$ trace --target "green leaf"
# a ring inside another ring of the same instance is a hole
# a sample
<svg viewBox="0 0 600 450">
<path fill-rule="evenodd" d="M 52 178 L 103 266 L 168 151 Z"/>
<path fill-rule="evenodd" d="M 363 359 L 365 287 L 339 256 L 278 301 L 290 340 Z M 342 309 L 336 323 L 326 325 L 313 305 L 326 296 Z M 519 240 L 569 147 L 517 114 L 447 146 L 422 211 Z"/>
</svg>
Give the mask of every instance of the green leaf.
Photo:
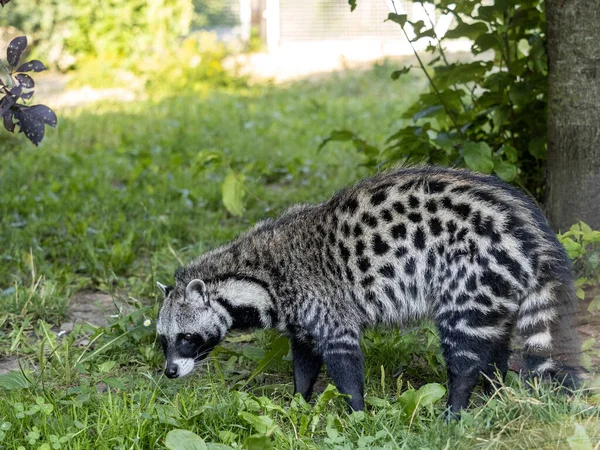
<svg viewBox="0 0 600 450">
<path fill-rule="evenodd" d="M 315 410 L 320 411 L 326 406 L 331 399 L 338 397 L 343 396 L 343 395 L 339 393 L 334 385 L 329 384 L 323 392 L 318 398 L 315 405 Z"/>
<path fill-rule="evenodd" d="M 262 348 L 254 346 L 247 346 L 242 350 L 242 354 L 249 359 L 256 361 L 258 361 L 262 360 L 265 356 L 265 350 Z"/>
<path fill-rule="evenodd" d="M 593 450 L 593 447 L 589 437 L 584 427 L 576 422 L 575 427 L 574 434 L 566 439 L 571 450 Z"/>
<path fill-rule="evenodd" d="M 411 70 L 412 66 L 405 66 L 404 68 L 392 72 L 391 77 L 392 80 L 398 80 L 400 76 L 407 73 Z"/>
<path fill-rule="evenodd" d="M 233 216 L 241 216 L 244 211 L 244 205 L 243 200 L 245 195 L 244 184 L 245 178 L 243 174 L 239 174 L 230 170 L 227 175 L 222 185 L 222 200 L 225 207 Z"/>
<path fill-rule="evenodd" d="M 492 152 L 489 146 L 484 142 L 468 142 L 463 145 L 463 157 L 468 168 L 484 173 L 491 173 L 494 168 L 494 163 L 492 157 Z"/>
<path fill-rule="evenodd" d="M 574 239 L 568 238 L 559 239 L 567 251 L 569 257 L 572 259 L 583 255 L 584 249 L 581 244 L 578 243 L 573 240 Z"/>
<path fill-rule="evenodd" d="M 588 310 L 589 312 L 600 311 L 600 296 L 595 296 L 592 300 L 588 306 Z"/>
<path fill-rule="evenodd" d="M 243 420 L 249 424 L 259 433 L 267 435 L 270 435 L 277 427 L 273 419 L 268 416 L 264 415 L 257 415 L 244 411 L 238 412 L 238 416 Z"/>
<path fill-rule="evenodd" d="M 23 374 L 19 372 L 14 371 L 9 373 L 0 375 L 0 386 L 7 390 L 14 390 L 25 389 L 30 387 L 30 383 L 27 379 Z"/>
<path fill-rule="evenodd" d="M 170 450 L 207 450 L 207 446 L 204 441 L 204 440 L 194 433 L 190 431 L 181 429 L 173 429 L 167 435 L 165 441 L 165 447 Z"/>
<path fill-rule="evenodd" d="M 232 450 L 234 449 L 230 446 L 220 443 L 206 443 L 207 449 L 208 450 Z"/>
<path fill-rule="evenodd" d="M 331 141 L 350 141 L 356 138 L 354 133 L 350 131 L 346 130 L 333 130 L 330 135 L 322 140 L 317 150 L 318 151 L 322 150 L 325 145 Z"/>
<path fill-rule="evenodd" d="M 407 15 L 405 14 L 400 15 L 398 14 L 393 13 L 389 13 L 387 21 L 388 20 L 394 22 L 398 24 L 403 28 L 407 20 Z"/>
<path fill-rule="evenodd" d="M 516 178 L 517 174 L 517 167 L 509 162 L 500 160 L 494 163 L 494 172 L 502 179 L 506 181 L 512 181 Z"/>
<path fill-rule="evenodd" d="M 264 435 L 251 435 L 244 440 L 244 445 L 247 450 L 270 450 L 273 448 L 271 440 L 268 436 Z"/>
<path fill-rule="evenodd" d="M 477 22 L 469 24 L 467 23 L 461 22 L 453 29 L 447 31 L 444 37 L 450 39 L 456 39 L 464 37 L 473 40 L 477 39 L 481 35 L 487 32 L 488 28 L 486 24 L 482 22 Z"/>
<path fill-rule="evenodd" d="M 594 346 L 596 342 L 595 338 L 590 338 L 586 340 L 581 344 L 581 351 L 584 352 L 594 347 Z"/>
<path fill-rule="evenodd" d="M 117 361 L 106 361 L 98 366 L 98 371 L 102 373 L 106 373 L 108 372 L 115 366 L 116 362 Z"/>
<path fill-rule="evenodd" d="M 264 372 L 269 367 L 275 363 L 281 361 L 287 354 L 289 350 L 289 339 L 285 336 L 280 336 L 272 341 L 270 350 L 265 354 L 249 377 L 247 378 L 246 383 L 247 384 L 259 374 Z"/>
<path fill-rule="evenodd" d="M 422 406 L 426 406 L 434 403 L 441 399 L 446 393 L 446 389 L 441 385 L 437 383 L 430 383 L 421 387 L 417 392 L 420 400 L 419 405 Z"/>
<path fill-rule="evenodd" d="M 357 1 L 355 0 L 348 0 L 348 4 L 350 5 L 350 11 L 352 12 L 356 9 L 357 5 Z"/>
</svg>

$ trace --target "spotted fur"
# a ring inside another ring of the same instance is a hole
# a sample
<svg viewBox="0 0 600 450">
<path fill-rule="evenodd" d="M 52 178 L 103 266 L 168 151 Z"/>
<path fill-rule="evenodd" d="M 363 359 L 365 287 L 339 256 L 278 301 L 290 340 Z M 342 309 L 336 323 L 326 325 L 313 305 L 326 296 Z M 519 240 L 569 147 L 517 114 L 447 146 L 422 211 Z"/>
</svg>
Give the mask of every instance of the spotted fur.
<svg viewBox="0 0 600 450">
<path fill-rule="evenodd" d="M 553 376 L 571 387 L 577 380 L 579 342 L 572 323 L 576 304 L 570 260 L 539 209 L 528 197 L 498 179 L 461 170 L 422 167 L 384 172 L 341 191 L 324 204 L 295 206 L 275 220 L 267 220 L 229 244 L 209 252 L 176 272 L 174 289 L 163 287 L 166 297 L 157 323 L 171 375 L 177 376 L 177 359 L 187 358 L 193 365 L 223 338 L 229 329 L 252 326 L 276 328 L 290 336 L 296 389 L 308 398 L 323 362 L 340 391 L 351 395 L 350 407 L 363 410 L 363 357 L 359 342 L 362 330 L 377 325 L 400 326 L 431 317 L 438 327 L 449 376 L 449 405 L 454 412 L 464 408 L 481 374 L 488 391 L 497 369 L 504 377 L 507 370 L 511 332 L 514 328 L 523 339 L 524 352 L 530 374 Z M 181 355 L 180 348 L 186 335 L 199 345 Z"/>
</svg>

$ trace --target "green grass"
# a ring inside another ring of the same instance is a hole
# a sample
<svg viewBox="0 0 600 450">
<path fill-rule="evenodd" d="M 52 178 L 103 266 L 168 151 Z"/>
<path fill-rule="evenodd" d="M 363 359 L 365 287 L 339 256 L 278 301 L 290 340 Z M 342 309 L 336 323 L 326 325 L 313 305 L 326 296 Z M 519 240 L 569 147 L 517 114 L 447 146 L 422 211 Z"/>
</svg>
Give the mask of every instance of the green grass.
<svg viewBox="0 0 600 450">
<path fill-rule="evenodd" d="M 599 394 L 563 396 L 546 387 L 531 391 L 513 376 L 505 389 L 490 399 L 475 395 L 473 404 L 460 423 L 445 423 L 443 413 L 445 372 L 434 332 L 428 326 L 407 332 L 371 331 L 365 336 L 368 411 L 347 415 L 342 398 L 328 388 L 325 375 L 319 380 L 319 392 L 326 392 L 311 405 L 292 397 L 291 363 L 286 356 L 258 372 L 271 345 L 284 345 L 269 332 L 235 335 L 217 350 L 199 373 L 187 379 L 171 382 L 160 375 L 162 356 L 156 344 L 153 323 L 160 300 L 154 281 L 169 282 L 176 266 L 228 240 L 262 217 L 276 215 L 291 203 L 324 201 L 338 188 L 366 175 L 362 157 L 346 144 L 332 143 L 317 153 L 320 140 L 334 129 L 356 129 L 370 142 L 380 147 L 424 82 L 409 76 L 396 83 L 389 82 L 390 66 L 283 86 L 260 85 L 248 88 L 205 90 L 192 95 L 135 103 L 98 105 L 73 112 L 59 111 L 59 129 L 50 132 L 40 149 L 33 148 L 22 138 L 1 134 L 0 168 L 0 354 L 20 356 L 37 370 L 0 379 L 0 448 L 127 449 L 165 448 L 165 437 L 171 429 L 189 429 L 208 442 L 225 444 L 235 448 L 263 448 L 268 440 L 276 449 L 337 448 L 565 448 L 578 423 L 585 428 L 593 447 L 600 437 Z M 79 323 L 71 333 L 58 337 L 53 327 L 63 322 L 71 297 L 81 289 L 98 290 L 120 298 L 135 298 L 133 314 L 112 319 L 110 325 L 100 329 Z M 241 218 L 229 215 L 221 202 L 221 183 L 230 169 L 246 175 L 246 212 Z M 416 406 L 413 399 L 430 388 L 436 394 Z"/>
</svg>

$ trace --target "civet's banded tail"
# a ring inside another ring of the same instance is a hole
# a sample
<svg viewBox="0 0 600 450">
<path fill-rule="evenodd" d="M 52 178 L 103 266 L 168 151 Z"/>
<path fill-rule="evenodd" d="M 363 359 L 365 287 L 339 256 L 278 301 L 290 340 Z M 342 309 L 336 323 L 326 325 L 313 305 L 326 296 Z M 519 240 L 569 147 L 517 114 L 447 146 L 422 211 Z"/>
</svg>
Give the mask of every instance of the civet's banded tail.
<svg viewBox="0 0 600 450">
<path fill-rule="evenodd" d="M 518 314 L 516 328 L 523 340 L 523 355 L 525 360 L 528 376 L 553 379 L 569 389 L 573 389 L 578 386 L 583 370 L 579 364 L 580 352 L 580 343 L 575 324 L 576 312 L 578 304 L 572 280 L 559 281 L 559 277 L 540 282 L 534 291 L 523 299 Z"/>
</svg>

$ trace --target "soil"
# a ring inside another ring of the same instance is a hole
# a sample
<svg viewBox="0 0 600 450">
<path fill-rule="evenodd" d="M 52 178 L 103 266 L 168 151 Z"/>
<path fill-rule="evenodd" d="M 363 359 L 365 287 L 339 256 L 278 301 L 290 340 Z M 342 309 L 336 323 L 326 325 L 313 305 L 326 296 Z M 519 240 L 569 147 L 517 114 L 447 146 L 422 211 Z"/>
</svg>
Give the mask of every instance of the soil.
<svg viewBox="0 0 600 450">
<path fill-rule="evenodd" d="M 70 303 L 70 312 L 67 321 L 52 330 L 58 334 L 72 331 L 75 323 L 80 322 L 84 322 L 99 327 L 107 325 L 107 318 L 115 314 L 125 315 L 131 312 L 133 308 L 129 305 L 121 298 L 98 292 L 90 291 L 81 291 L 73 296 Z M 10 356 L 0 355 L 0 375 L 15 370 L 20 370 L 18 359 L 16 356 Z M 22 359 L 20 364 L 27 364 L 26 360 Z"/>
</svg>

